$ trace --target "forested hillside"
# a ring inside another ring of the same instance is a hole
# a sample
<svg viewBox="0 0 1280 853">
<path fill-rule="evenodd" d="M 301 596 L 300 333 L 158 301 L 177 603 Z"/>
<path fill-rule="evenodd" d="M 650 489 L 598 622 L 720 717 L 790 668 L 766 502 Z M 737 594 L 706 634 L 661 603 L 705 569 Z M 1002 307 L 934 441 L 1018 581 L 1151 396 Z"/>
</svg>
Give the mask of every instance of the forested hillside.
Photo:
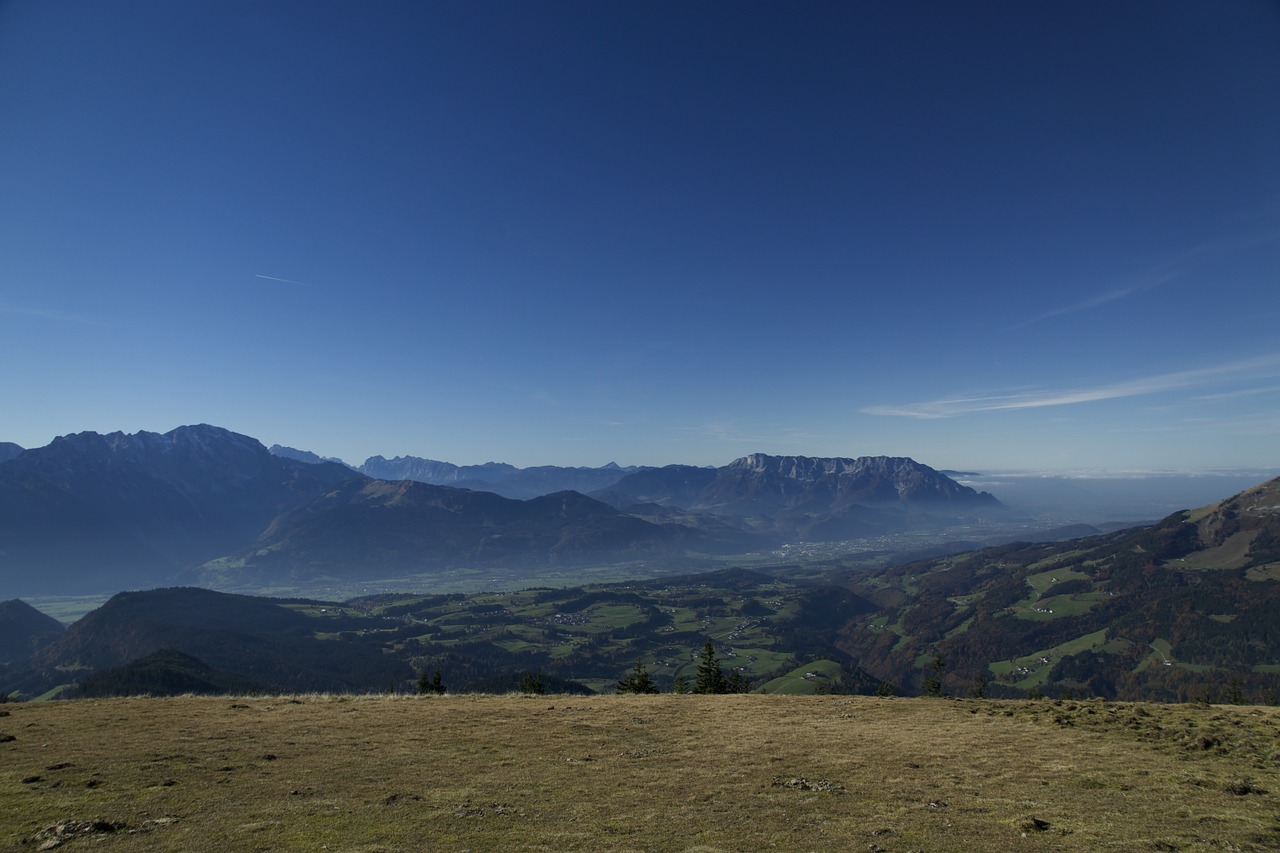
<svg viewBox="0 0 1280 853">
<path fill-rule="evenodd" d="M 1119 698 L 1277 700 L 1280 694 L 1280 481 L 1272 481 L 1195 512 L 1176 513 L 1155 526 L 1054 544 L 1015 544 L 904 565 L 854 582 L 853 588 L 882 606 L 884 611 L 850 624 L 842 646 L 867 669 L 883 678 L 900 677 L 914 687 L 938 687 L 948 693 L 1018 696 L 1041 691 Z"/>
</svg>

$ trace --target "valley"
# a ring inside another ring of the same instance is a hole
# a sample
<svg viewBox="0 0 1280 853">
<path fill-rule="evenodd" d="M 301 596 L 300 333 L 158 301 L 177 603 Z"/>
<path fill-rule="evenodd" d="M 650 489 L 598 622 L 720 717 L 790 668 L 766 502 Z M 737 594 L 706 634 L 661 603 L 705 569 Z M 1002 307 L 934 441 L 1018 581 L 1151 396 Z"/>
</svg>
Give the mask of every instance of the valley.
<svg viewBox="0 0 1280 853">
<path fill-rule="evenodd" d="M 0 692 L 22 698 L 255 691 L 415 692 L 422 676 L 437 673 L 448 692 L 507 692 L 536 677 L 547 689 L 610 693 L 639 664 L 659 691 L 689 690 L 708 640 L 735 690 L 914 694 L 1012 698 L 1043 695 L 1121 700 L 1268 702 L 1280 700 L 1280 638 L 1271 615 L 1280 604 L 1280 481 L 1268 481 L 1220 501 L 1143 524 L 1073 523 L 1051 527 L 933 469 L 904 458 L 819 459 L 751 454 L 720 468 L 537 469 L 524 484 L 570 477 L 614 478 L 595 498 L 566 490 L 523 499 L 413 480 L 375 480 L 338 462 L 270 452 L 253 438 L 205 425 L 155 433 L 68 436 L 0 463 L 0 502 L 7 506 L 0 578 L 30 590 L 0 612 Z M 408 474 L 463 480 L 476 474 L 444 463 L 398 459 Z M 483 473 L 517 479 L 522 469 L 493 463 Z"/>
</svg>

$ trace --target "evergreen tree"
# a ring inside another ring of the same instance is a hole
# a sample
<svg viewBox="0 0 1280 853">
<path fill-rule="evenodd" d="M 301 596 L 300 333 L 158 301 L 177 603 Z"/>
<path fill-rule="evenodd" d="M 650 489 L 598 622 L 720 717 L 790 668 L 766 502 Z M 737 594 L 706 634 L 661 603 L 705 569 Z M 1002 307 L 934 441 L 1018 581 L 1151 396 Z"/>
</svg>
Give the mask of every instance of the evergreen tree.
<svg viewBox="0 0 1280 853">
<path fill-rule="evenodd" d="M 633 671 L 617 683 L 617 693 L 643 694 L 654 694 L 659 692 L 651 677 L 642 661 L 637 659 Z"/>
<path fill-rule="evenodd" d="M 690 693 L 690 685 L 687 677 L 683 675 L 680 675 L 675 678 L 673 686 L 673 693 L 682 695 Z"/>
<path fill-rule="evenodd" d="M 419 695 L 434 694 L 444 694 L 446 691 L 441 678 L 440 670 L 436 669 L 433 676 L 429 679 L 425 670 L 421 672 L 417 683 Z"/>
<path fill-rule="evenodd" d="M 713 642 L 708 638 L 704 647 L 698 667 L 693 692 L 701 694 L 723 694 L 728 692 L 728 684 L 716 655 Z"/>
<path fill-rule="evenodd" d="M 535 673 L 527 673 L 521 678 L 520 689 L 522 693 L 536 695 L 541 695 L 545 693 L 542 675 L 542 670 L 540 667 Z"/>
<path fill-rule="evenodd" d="M 925 696 L 937 698 L 943 697 L 942 684 L 942 675 L 945 665 L 940 653 L 936 653 L 929 669 L 922 682 L 922 689 Z"/>
</svg>

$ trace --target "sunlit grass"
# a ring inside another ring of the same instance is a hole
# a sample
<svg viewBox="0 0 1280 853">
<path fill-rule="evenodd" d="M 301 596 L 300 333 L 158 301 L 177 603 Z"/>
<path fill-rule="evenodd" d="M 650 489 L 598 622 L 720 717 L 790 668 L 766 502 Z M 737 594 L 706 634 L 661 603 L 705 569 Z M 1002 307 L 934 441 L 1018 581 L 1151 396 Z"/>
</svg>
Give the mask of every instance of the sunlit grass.
<svg viewBox="0 0 1280 853">
<path fill-rule="evenodd" d="M 1138 705 L 1096 702 L 1012 702 L 845 697 L 664 695 L 651 697 L 354 697 L 338 696 L 136 699 L 10 705 L 0 731 L 15 738 L 0 744 L 0 846 L 37 848 L 52 827 L 112 826 L 83 834 L 94 850 L 234 850 L 732 850 L 1270 850 L 1280 843 L 1277 709 Z"/>
</svg>

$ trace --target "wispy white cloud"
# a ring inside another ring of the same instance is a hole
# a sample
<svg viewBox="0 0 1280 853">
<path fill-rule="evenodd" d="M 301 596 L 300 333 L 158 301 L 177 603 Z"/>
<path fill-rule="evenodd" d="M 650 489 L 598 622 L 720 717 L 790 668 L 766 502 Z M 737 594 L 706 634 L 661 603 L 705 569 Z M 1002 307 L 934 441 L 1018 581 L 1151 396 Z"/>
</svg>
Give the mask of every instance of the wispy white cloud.
<svg viewBox="0 0 1280 853">
<path fill-rule="evenodd" d="M 1138 396 L 1194 387 L 1229 378 L 1241 378 L 1261 374 L 1272 377 L 1280 366 L 1280 353 L 1201 369 L 1163 374 L 1083 388 L 1023 392 L 1018 394 L 962 397 L 898 405 L 878 405 L 860 409 L 865 414 L 906 417 L 917 419 L 936 419 L 985 412 L 1051 407 Z"/>
</svg>

